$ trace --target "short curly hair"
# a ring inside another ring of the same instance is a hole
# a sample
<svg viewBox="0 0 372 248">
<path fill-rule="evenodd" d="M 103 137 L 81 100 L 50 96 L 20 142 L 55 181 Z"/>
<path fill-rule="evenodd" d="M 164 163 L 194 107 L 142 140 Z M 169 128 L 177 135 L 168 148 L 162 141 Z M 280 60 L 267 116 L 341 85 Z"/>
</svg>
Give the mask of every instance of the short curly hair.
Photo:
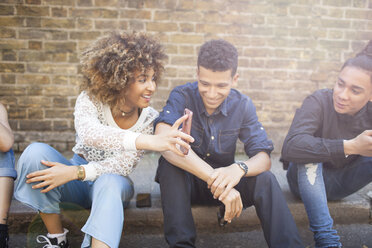
<svg viewBox="0 0 372 248">
<path fill-rule="evenodd" d="M 225 40 L 221 39 L 215 39 L 206 42 L 202 45 L 199 51 L 197 63 L 198 68 L 201 66 L 209 70 L 222 72 L 223 71 L 231 70 L 231 76 L 234 76 L 237 70 L 238 62 L 238 53 L 236 48 L 230 43 Z"/>
<path fill-rule="evenodd" d="M 154 70 L 155 82 L 158 83 L 164 70 L 163 62 L 167 57 L 164 51 L 164 47 L 153 37 L 145 33 L 137 32 L 113 32 L 108 35 L 100 38 L 91 44 L 82 54 L 81 58 L 82 72 L 84 79 L 81 85 L 80 89 L 86 91 L 89 96 L 117 110 L 117 106 L 126 100 L 122 98 L 122 94 L 133 81 L 135 72 L 144 72 L 150 68 Z"/>
</svg>

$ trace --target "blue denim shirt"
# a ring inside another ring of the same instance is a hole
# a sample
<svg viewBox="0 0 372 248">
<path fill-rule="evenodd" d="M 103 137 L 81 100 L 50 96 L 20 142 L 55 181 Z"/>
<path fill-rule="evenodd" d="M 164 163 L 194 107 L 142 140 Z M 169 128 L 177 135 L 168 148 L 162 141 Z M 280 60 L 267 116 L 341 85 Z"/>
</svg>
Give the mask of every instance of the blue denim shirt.
<svg viewBox="0 0 372 248">
<path fill-rule="evenodd" d="M 237 140 L 240 139 L 243 143 L 246 154 L 251 157 L 262 151 L 267 152 L 269 155 L 273 149 L 273 143 L 269 140 L 265 131 L 261 124 L 258 120 L 255 107 L 250 98 L 232 88 L 228 96 L 212 115 L 208 114 L 198 90 L 197 82 L 185 84 L 177 87 L 172 90 L 165 106 L 154 123 L 155 127 L 157 123 L 163 122 L 172 125 L 176 120 L 182 116 L 185 108 L 190 109 L 193 113 L 191 135 L 195 140 L 191 145 L 192 150 L 200 157 L 215 168 L 229 165 L 235 162 L 234 161 Z"/>
</svg>

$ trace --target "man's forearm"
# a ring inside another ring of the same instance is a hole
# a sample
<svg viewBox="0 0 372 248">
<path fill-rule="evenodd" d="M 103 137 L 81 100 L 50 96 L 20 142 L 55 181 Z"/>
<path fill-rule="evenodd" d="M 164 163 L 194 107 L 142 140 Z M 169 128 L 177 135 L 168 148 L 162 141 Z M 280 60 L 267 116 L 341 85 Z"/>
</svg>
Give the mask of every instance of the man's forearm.
<svg viewBox="0 0 372 248">
<path fill-rule="evenodd" d="M 190 149 L 188 155 L 182 157 L 170 151 L 164 152 L 161 153 L 166 160 L 172 164 L 196 176 L 202 180 L 206 182 L 213 171 L 213 169 L 209 164 L 204 161 L 194 152 Z"/>
<path fill-rule="evenodd" d="M 194 152 L 190 148 L 188 155 L 184 156 L 180 156 L 171 151 L 161 152 L 162 156 L 169 162 L 174 165 L 194 175 L 204 181 L 207 181 L 210 175 L 213 171 L 213 168 L 207 163 L 203 160 Z M 171 127 L 170 125 L 163 123 L 158 123 L 156 127 L 155 134 L 160 134 L 160 133 L 169 131 Z"/>
<path fill-rule="evenodd" d="M 267 153 L 262 151 L 258 153 L 245 162 L 248 166 L 248 174 L 247 172 L 246 176 L 256 176 L 266 171 L 270 170 L 271 166 L 271 160 L 268 154 Z"/>
</svg>

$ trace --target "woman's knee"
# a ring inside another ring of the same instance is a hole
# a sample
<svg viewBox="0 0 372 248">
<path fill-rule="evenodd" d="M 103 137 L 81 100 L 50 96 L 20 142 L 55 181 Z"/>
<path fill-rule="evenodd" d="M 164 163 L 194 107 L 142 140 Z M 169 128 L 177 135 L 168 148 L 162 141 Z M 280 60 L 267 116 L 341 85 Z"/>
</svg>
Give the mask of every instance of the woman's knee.
<svg viewBox="0 0 372 248">
<path fill-rule="evenodd" d="M 18 170 L 35 171 L 45 167 L 40 162 L 41 160 L 45 160 L 47 159 L 47 155 L 50 151 L 52 149 L 49 145 L 42 143 L 32 143 L 27 147 L 21 155 L 18 161 Z"/>
<path fill-rule="evenodd" d="M 99 198 L 119 198 L 123 201 L 126 201 L 133 197 L 134 189 L 132 180 L 128 177 L 124 177 L 119 175 L 113 174 L 103 174 L 98 178 L 94 184 L 93 195 L 99 195 Z"/>
</svg>

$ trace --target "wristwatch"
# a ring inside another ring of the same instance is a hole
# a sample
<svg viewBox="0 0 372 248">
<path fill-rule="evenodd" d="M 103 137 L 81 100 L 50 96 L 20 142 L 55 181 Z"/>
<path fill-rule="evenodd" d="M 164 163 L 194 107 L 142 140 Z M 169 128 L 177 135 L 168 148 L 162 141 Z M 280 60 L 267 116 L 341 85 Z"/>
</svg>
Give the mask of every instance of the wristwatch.
<svg viewBox="0 0 372 248">
<path fill-rule="evenodd" d="M 235 163 L 239 165 L 239 166 L 244 172 L 243 178 L 248 172 L 248 167 L 246 163 L 242 161 L 236 161 Z"/>
<path fill-rule="evenodd" d="M 81 181 L 85 179 L 85 171 L 83 167 L 84 166 L 77 166 L 77 179 Z"/>
</svg>

